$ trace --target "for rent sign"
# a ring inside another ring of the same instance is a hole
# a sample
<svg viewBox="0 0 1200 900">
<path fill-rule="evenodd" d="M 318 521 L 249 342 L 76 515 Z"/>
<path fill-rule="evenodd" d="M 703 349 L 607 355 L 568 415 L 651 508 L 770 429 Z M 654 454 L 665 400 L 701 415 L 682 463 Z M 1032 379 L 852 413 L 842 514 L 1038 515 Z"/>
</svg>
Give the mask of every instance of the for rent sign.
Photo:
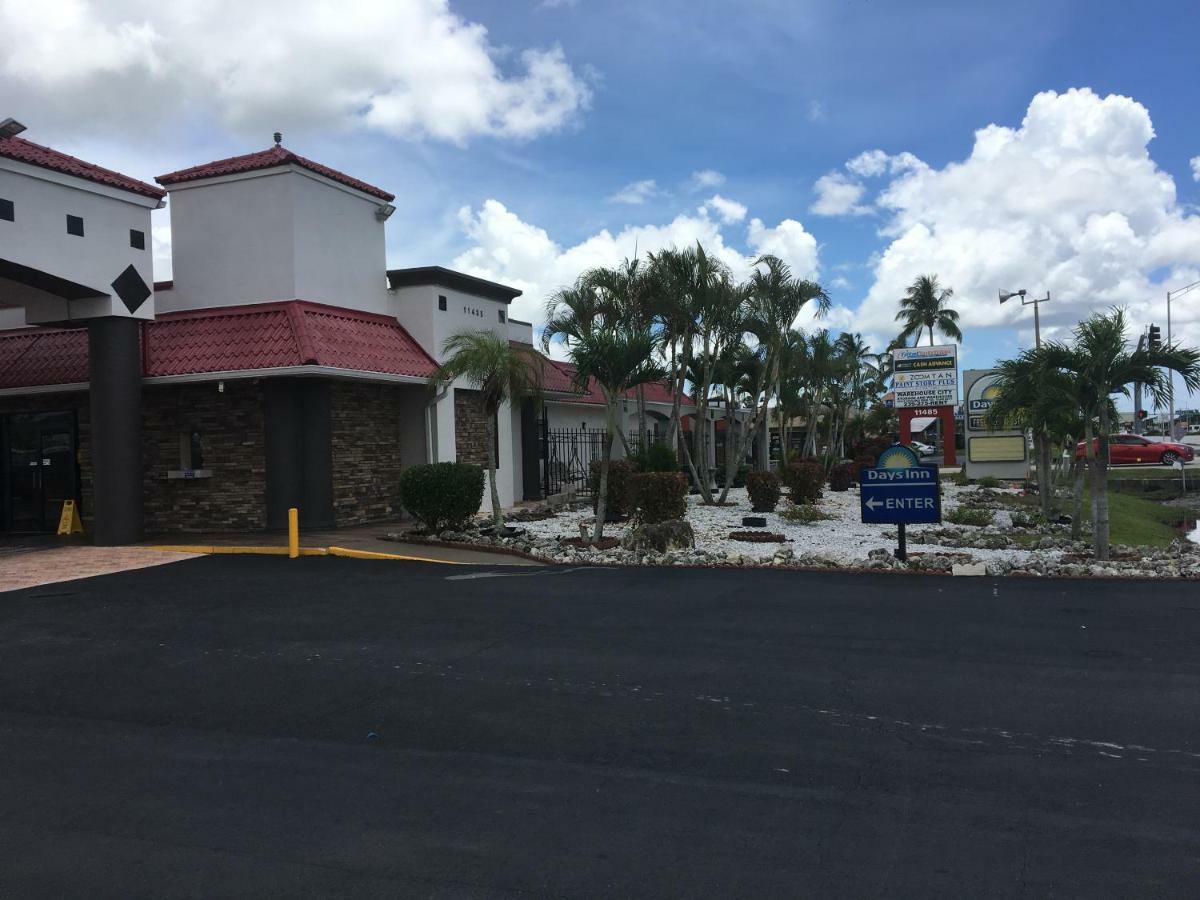
<svg viewBox="0 0 1200 900">
<path fill-rule="evenodd" d="M 899 348 L 893 351 L 895 409 L 906 409 L 921 407 L 956 406 L 958 401 L 957 345 Z"/>
</svg>

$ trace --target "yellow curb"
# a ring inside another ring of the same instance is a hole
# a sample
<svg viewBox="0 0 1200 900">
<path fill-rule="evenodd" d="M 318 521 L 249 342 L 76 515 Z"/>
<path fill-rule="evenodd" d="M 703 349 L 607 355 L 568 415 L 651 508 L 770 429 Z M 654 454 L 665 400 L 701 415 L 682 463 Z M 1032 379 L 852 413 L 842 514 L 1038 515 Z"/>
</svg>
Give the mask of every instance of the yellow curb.
<svg viewBox="0 0 1200 900">
<path fill-rule="evenodd" d="M 299 555 L 304 557 L 311 556 L 332 556 L 359 559 L 398 560 L 426 562 L 453 565 L 471 565 L 464 562 L 352 549 L 331 546 L 327 548 L 299 548 Z M 199 545 L 155 545 L 143 548 L 156 551 L 204 554 L 248 554 L 282 556 L 289 556 L 289 547 Z"/>
<path fill-rule="evenodd" d="M 415 556 L 403 555 L 336 547 L 331 545 L 327 550 L 328 554 L 332 556 L 361 559 L 400 560 L 428 562 L 452 565 L 470 565 L 461 561 L 443 560 Z"/>
</svg>

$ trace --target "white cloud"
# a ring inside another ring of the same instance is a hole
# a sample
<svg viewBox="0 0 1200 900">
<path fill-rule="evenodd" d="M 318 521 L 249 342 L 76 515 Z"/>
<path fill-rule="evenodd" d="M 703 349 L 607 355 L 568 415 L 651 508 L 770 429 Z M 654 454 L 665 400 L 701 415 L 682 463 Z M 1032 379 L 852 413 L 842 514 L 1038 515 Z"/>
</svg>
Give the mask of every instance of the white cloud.
<svg viewBox="0 0 1200 900">
<path fill-rule="evenodd" d="M 871 206 L 860 204 L 866 188 L 860 183 L 853 180 L 838 172 L 831 172 L 818 178 L 814 184 L 816 199 L 810 207 L 810 212 L 823 216 L 864 215 L 871 213 Z"/>
<path fill-rule="evenodd" d="M 1061 336 L 1087 313 L 1114 305 L 1128 305 L 1137 324 L 1162 316 L 1162 271 L 1171 285 L 1200 265 L 1200 217 L 1188 214 L 1177 201 L 1174 181 L 1149 157 L 1148 144 L 1155 134 L 1148 111 L 1133 99 L 1112 95 L 1102 98 L 1087 89 L 1041 93 L 1034 97 L 1019 129 L 992 124 L 976 131 L 974 148 L 966 159 L 934 170 L 912 157 L 864 154 L 851 161 L 852 170 L 864 175 L 893 173 L 876 204 L 886 215 L 882 233 L 891 240 L 874 264 L 874 281 L 858 313 L 862 329 L 893 330 L 897 300 L 917 274 L 937 273 L 944 285 L 952 286 L 968 342 L 974 329 L 999 326 L 1032 330 L 1027 311 L 997 303 L 996 290 L 1024 288 L 1053 298 L 1042 310 L 1043 335 Z M 1184 339 L 1200 345 L 1200 312 L 1181 312 Z"/>
<path fill-rule="evenodd" d="M 0 94 L 19 98 L 6 113 L 43 126 L 50 117 L 73 124 L 111 122 L 114 116 L 151 122 L 191 114 L 214 117 L 233 129 L 368 128 L 401 138 L 431 138 L 461 143 L 477 135 L 526 140 L 567 126 L 590 102 L 590 89 L 557 47 L 502 52 L 490 45 L 486 28 L 452 13 L 446 0 L 347 0 L 333 5 L 316 0 L 212 0 L 202 3 L 156 3 L 149 0 L 40 0 L 0 0 Z"/>
<path fill-rule="evenodd" d="M 747 207 L 743 204 L 717 194 L 712 197 L 701 207 L 701 211 L 708 210 L 714 211 L 724 223 L 730 224 L 744 220 L 747 213 Z"/>
<path fill-rule="evenodd" d="M 630 225 L 615 234 L 605 229 L 570 247 L 559 244 L 542 228 L 523 220 L 497 200 L 488 199 L 477 209 L 465 207 L 459 211 L 459 221 L 472 246 L 453 260 L 454 268 L 519 288 L 525 293 L 514 302 L 513 316 L 539 324 L 543 322 L 545 299 L 557 288 L 571 284 L 582 271 L 593 266 L 615 265 L 625 258 L 669 247 L 686 247 L 699 242 L 711 253 L 727 264 L 738 278 L 745 278 L 759 254 L 773 253 L 786 260 L 798 276 L 815 278 L 818 271 L 818 244 L 799 222 L 787 219 L 770 228 L 757 218 L 750 221 L 745 233 L 745 252 L 728 243 L 720 222 L 705 214 L 682 213 L 663 225 Z"/>
<path fill-rule="evenodd" d="M 609 202 L 613 202 L 631 205 L 639 205 L 660 193 L 655 180 L 648 179 L 633 182 L 624 186 L 608 198 Z"/>
<path fill-rule="evenodd" d="M 826 108 L 824 103 L 818 100 L 809 100 L 806 116 L 808 120 L 814 123 L 824 121 L 827 116 Z"/>
<path fill-rule="evenodd" d="M 1192 169 L 1193 180 L 1200 182 L 1200 154 L 1190 160 L 1191 169 Z"/>
<path fill-rule="evenodd" d="M 843 290 L 850 288 L 852 286 L 850 281 L 843 276 L 838 275 L 834 277 L 830 283 L 830 286 L 836 289 Z"/>
<path fill-rule="evenodd" d="M 688 183 L 688 191 L 695 192 L 712 188 L 718 187 L 724 183 L 726 179 L 724 175 L 718 171 L 710 169 L 694 171 Z"/>
<path fill-rule="evenodd" d="M 846 163 L 845 168 L 853 174 L 863 177 L 876 177 L 889 173 L 894 175 L 913 169 L 923 167 L 924 163 L 911 153 L 905 152 L 894 155 L 890 155 L 878 149 L 863 152 Z"/>
</svg>

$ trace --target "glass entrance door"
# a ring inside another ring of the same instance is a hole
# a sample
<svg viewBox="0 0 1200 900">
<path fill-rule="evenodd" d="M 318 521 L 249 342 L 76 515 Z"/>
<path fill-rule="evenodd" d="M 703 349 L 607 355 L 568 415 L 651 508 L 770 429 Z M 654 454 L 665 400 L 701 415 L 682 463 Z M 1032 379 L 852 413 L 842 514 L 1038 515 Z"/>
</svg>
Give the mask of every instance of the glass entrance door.
<svg viewBox="0 0 1200 900">
<path fill-rule="evenodd" d="M 77 470 L 75 454 L 75 426 L 73 413 L 15 414 L 9 417 L 4 430 L 7 444 L 7 515 L 0 517 L 0 524 L 14 532 L 42 532 L 54 530 L 57 526 L 64 500 L 76 498 Z"/>
</svg>

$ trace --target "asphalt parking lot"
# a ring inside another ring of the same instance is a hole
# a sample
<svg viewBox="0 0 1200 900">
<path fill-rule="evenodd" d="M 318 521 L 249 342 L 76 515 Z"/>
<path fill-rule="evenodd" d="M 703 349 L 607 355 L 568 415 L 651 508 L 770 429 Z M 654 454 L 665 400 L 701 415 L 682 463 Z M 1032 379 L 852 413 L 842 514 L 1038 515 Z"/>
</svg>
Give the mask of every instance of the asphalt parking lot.
<svg viewBox="0 0 1200 900">
<path fill-rule="evenodd" d="M 1200 604 L 1195 585 L 931 578 L 726 570 L 496 569 L 350 560 L 214 557 L 0 595 L 0 895 L 5 896 L 917 896 L 1192 896 L 1200 879 Z"/>
</svg>

